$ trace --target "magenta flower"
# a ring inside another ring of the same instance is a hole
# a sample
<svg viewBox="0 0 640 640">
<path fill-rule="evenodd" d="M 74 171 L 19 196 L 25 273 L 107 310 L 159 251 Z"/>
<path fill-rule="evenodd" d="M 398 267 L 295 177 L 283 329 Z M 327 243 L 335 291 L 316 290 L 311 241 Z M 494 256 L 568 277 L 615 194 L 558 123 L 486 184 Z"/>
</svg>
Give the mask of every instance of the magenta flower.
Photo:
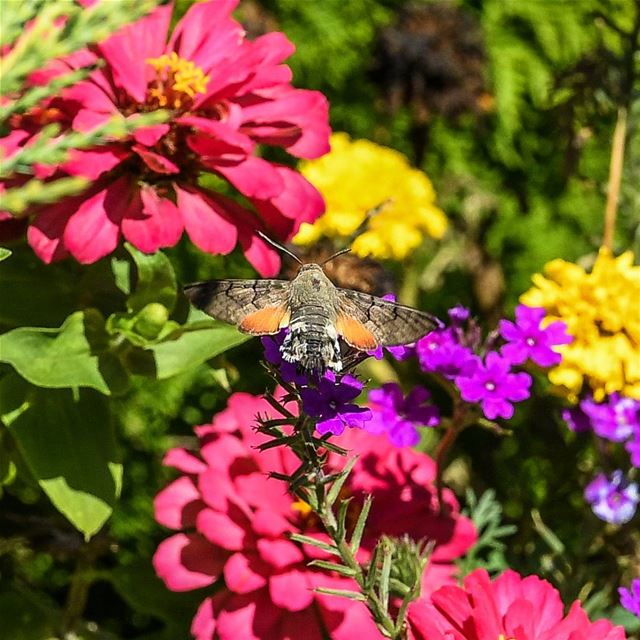
<svg viewBox="0 0 640 640">
<path fill-rule="evenodd" d="M 632 581 L 629 589 L 621 587 L 618 590 L 620 597 L 620 602 L 623 607 L 639 618 L 640 618 L 640 577 Z"/>
<path fill-rule="evenodd" d="M 548 367 L 559 364 L 562 358 L 561 354 L 553 350 L 554 347 L 572 342 L 573 337 L 566 333 L 566 324 L 560 321 L 553 322 L 543 328 L 542 323 L 546 313 L 545 308 L 531 307 L 521 304 L 516 307 L 515 311 L 516 323 L 503 319 L 499 322 L 499 329 L 501 336 L 508 342 L 500 348 L 502 355 L 516 365 L 530 360 L 542 367 Z"/>
<path fill-rule="evenodd" d="M 591 397 L 581 401 L 580 406 L 591 422 L 594 432 L 599 436 L 615 442 L 623 442 L 632 437 L 640 428 L 640 401 L 621 396 L 617 392 L 608 397 L 605 403 L 596 403 Z"/>
<path fill-rule="evenodd" d="M 603 472 L 599 474 L 585 487 L 585 498 L 590 504 L 595 515 L 604 521 L 615 524 L 623 524 L 628 522 L 634 517 L 637 506 L 640 501 L 640 494 L 637 484 L 626 480 L 621 470 L 615 470 L 609 479 Z"/>
<path fill-rule="evenodd" d="M 532 381 L 531 376 L 524 372 L 516 373 L 511 373 L 511 362 L 495 352 L 489 352 L 485 358 L 485 362 L 470 376 L 459 376 L 455 379 L 455 383 L 459 389 L 462 398 L 467 402 L 480 403 L 484 414 L 487 418 L 492 420 L 498 417 L 509 419 L 513 416 L 514 410 L 512 403 L 522 401 L 529 397 L 529 391 Z"/>
<path fill-rule="evenodd" d="M 212 424 L 196 427 L 200 450 L 192 453 L 178 447 L 168 452 L 164 463 L 178 469 L 181 475 L 156 496 L 155 504 L 156 519 L 176 532 L 160 544 L 152 560 L 157 573 L 170 590 L 183 591 L 212 587 L 213 595 L 205 596 L 193 620 L 192 633 L 199 640 L 256 640 L 303 637 L 315 640 L 328 636 L 335 640 L 358 638 L 381 639 L 363 603 L 314 593 L 314 586 L 353 590 L 352 580 L 306 566 L 308 562 L 323 552 L 291 541 L 288 534 L 296 531 L 326 540 L 308 506 L 288 493 L 282 482 L 268 477 L 269 472 L 291 474 L 300 462 L 289 449 L 279 448 L 258 452 L 256 448 L 266 438 L 253 429 L 256 414 L 273 417 L 275 412 L 264 399 L 238 392 L 230 397 L 228 407 L 216 416 Z M 361 431 L 348 430 L 343 437 L 345 446 L 360 456 L 342 491 L 352 499 L 350 521 L 357 517 L 365 492 L 373 492 L 374 500 L 360 555 L 364 562 L 370 555 L 375 536 L 383 533 L 433 539 L 436 543 L 432 562 L 424 576 L 423 589 L 425 594 L 442 584 L 453 584 L 454 563 L 478 538 L 472 522 L 459 513 L 459 507 L 452 493 L 446 490 L 447 515 L 439 515 L 435 487 L 435 462 L 427 456 L 408 450 L 397 450 L 384 439 L 373 438 Z M 335 456 L 336 469 L 344 467 L 344 458 Z"/>
<path fill-rule="evenodd" d="M 113 251 L 122 236 L 145 253 L 177 244 L 184 230 L 199 249 L 214 254 L 229 254 L 239 243 L 247 258 L 262 275 L 274 274 L 280 265 L 278 255 L 255 234 L 260 227 L 281 238 L 291 237 L 303 221 L 313 221 L 324 210 L 320 194 L 300 174 L 285 166 L 267 161 L 255 155 L 258 145 L 280 146 L 296 157 L 314 158 L 328 151 L 328 103 L 320 93 L 292 88 L 290 69 L 282 63 L 293 51 L 293 46 L 282 33 L 269 33 L 253 41 L 245 40 L 243 28 L 230 15 L 239 0 L 212 0 L 194 4 L 178 23 L 167 41 L 172 6 L 159 6 L 150 15 L 120 30 L 89 54 L 102 67 L 63 93 L 68 124 L 75 130 L 88 130 L 115 116 L 134 118 L 139 114 L 165 107 L 173 112 L 170 122 L 138 130 L 131 138 L 89 150 L 75 151 L 62 168 L 68 174 L 88 177 L 94 184 L 84 193 L 42 210 L 28 229 L 28 242 L 46 263 L 71 255 L 82 263 L 92 263 Z M 200 184 L 201 173 L 215 173 L 249 201 L 249 209 Z"/>
<path fill-rule="evenodd" d="M 460 375 L 470 376 L 480 366 L 480 360 L 471 349 L 459 343 L 456 330 L 450 328 L 442 330 L 433 331 L 422 338 L 416 343 L 416 351 L 420 365 L 424 371 L 437 373 L 451 380 Z"/>
<path fill-rule="evenodd" d="M 366 431 L 373 434 L 386 434 L 392 444 L 399 447 L 414 446 L 421 440 L 417 426 L 436 426 L 439 422 L 439 410 L 429 402 L 431 394 L 425 388 L 419 387 L 414 388 L 406 398 L 397 384 L 393 383 L 385 383 L 381 388 L 371 390 L 368 395 L 368 404 L 373 414 L 372 418 L 365 426 Z"/>
<path fill-rule="evenodd" d="M 329 433 L 336 435 L 341 435 L 347 426 L 353 428 L 363 428 L 365 423 L 373 417 L 370 409 L 358 405 L 352 402 L 361 392 L 364 385 L 351 375 L 336 376 L 333 372 L 327 371 L 315 386 L 304 387 L 300 391 L 304 410 L 307 414 L 316 418 L 316 430 L 322 435 Z"/>
<path fill-rule="evenodd" d="M 563 409 L 561 416 L 570 430 L 576 433 L 586 432 L 591 430 L 591 423 L 589 417 L 582 409 L 580 405 L 574 407 Z"/>
<path fill-rule="evenodd" d="M 626 640 L 623 627 L 613 625 L 607 620 L 590 621 L 580 601 L 575 601 L 566 614 L 560 595 L 550 583 L 536 576 L 524 577 L 509 569 L 492 581 L 485 569 L 477 569 L 464 578 L 463 586 L 446 586 L 426 597 L 422 596 L 409 606 L 408 640 Z"/>
</svg>

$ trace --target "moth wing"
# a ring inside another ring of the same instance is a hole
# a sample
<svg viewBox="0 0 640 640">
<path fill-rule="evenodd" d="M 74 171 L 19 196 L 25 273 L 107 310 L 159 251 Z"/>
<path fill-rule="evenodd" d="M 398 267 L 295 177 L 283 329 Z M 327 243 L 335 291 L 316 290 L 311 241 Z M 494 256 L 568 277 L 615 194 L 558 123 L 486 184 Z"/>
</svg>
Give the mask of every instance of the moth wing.
<svg viewBox="0 0 640 640">
<path fill-rule="evenodd" d="M 187 298 L 197 307 L 216 319 L 235 325 L 243 332 L 255 335 L 266 335 L 278 333 L 280 329 L 288 324 L 290 314 L 289 307 L 290 281 L 262 279 L 260 280 L 214 280 L 187 285 L 184 289 Z"/>
<path fill-rule="evenodd" d="M 336 324 L 337 331 L 349 345 L 361 350 L 370 350 L 380 346 L 395 346 L 413 343 L 431 331 L 443 325 L 439 320 L 427 313 L 371 295 L 352 290 L 338 289 L 338 316 Z"/>
</svg>

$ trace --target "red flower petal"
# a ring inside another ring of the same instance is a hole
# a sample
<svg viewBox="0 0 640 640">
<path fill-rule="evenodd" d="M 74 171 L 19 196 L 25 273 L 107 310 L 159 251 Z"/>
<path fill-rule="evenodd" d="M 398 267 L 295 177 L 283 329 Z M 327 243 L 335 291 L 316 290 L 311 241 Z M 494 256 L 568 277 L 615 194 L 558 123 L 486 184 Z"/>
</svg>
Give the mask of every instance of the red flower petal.
<svg viewBox="0 0 640 640">
<path fill-rule="evenodd" d="M 167 466 L 171 466 L 185 473 L 196 474 L 204 471 L 207 469 L 207 465 L 200 460 L 199 458 L 182 448 L 173 448 L 166 453 L 163 460 L 163 464 Z"/>
<path fill-rule="evenodd" d="M 293 564 L 304 562 L 304 556 L 300 548 L 290 540 L 284 539 L 271 540 L 264 538 L 257 540 L 257 547 L 261 558 L 273 567 L 277 569 L 282 569 Z"/>
<path fill-rule="evenodd" d="M 212 598 L 206 598 L 200 605 L 192 621 L 191 628 L 192 635 L 198 640 L 212 640 L 216 629 L 216 622 L 213 609 L 213 603 Z"/>
<path fill-rule="evenodd" d="M 238 162 L 224 158 L 202 158 L 202 163 L 223 176 L 245 196 L 260 199 L 267 199 L 274 198 L 282 193 L 284 189 L 284 181 L 278 171 L 273 164 L 261 158 L 249 156 Z"/>
<path fill-rule="evenodd" d="M 187 232 L 194 244 L 204 251 L 214 254 L 221 254 L 225 255 L 231 252 L 237 243 L 238 233 L 236 226 L 230 221 L 228 212 L 215 199 L 206 197 L 200 192 L 183 189 L 178 186 L 174 185 L 177 196 L 177 205 L 183 219 Z"/>
<path fill-rule="evenodd" d="M 160 248 L 174 246 L 179 241 L 184 228 L 182 219 L 176 206 L 168 199 L 160 196 L 152 186 L 144 186 L 141 190 L 140 195 L 142 203 L 142 211 L 134 217 L 126 216 L 122 222 L 122 231 L 126 239 L 141 251 L 148 253 L 154 252 Z"/>
<path fill-rule="evenodd" d="M 176 591 L 186 591 L 210 585 L 214 583 L 221 574 L 224 562 L 228 554 L 220 549 L 212 545 L 202 537 L 197 534 L 176 534 L 160 543 L 153 557 L 153 565 L 157 574 L 165 583 L 169 589 Z"/>
<path fill-rule="evenodd" d="M 186 476 L 182 476 L 163 489 L 154 499 L 154 508 L 155 518 L 160 524 L 173 529 L 195 526 L 195 513 L 205 505 L 201 501 L 199 491 L 191 479 Z"/>
<path fill-rule="evenodd" d="M 224 567 L 224 572 L 225 582 L 228 588 L 232 591 L 239 594 L 246 594 L 261 588 L 267 584 L 266 572 L 268 571 L 268 565 L 261 560 L 255 555 L 248 556 L 242 553 L 235 553 L 229 558 Z"/>
<path fill-rule="evenodd" d="M 144 162 L 146 166 L 156 173 L 168 175 L 180 173 L 180 168 L 174 163 L 167 158 L 140 145 L 134 145 L 132 149 Z"/>
<path fill-rule="evenodd" d="M 77 199 L 68 199 L 49 207 L 39 214 L 27 230 L 27 239 L 29 244 L 41 260 L 48 264 L 60 260 L 70 255 L 62 241 L 64 230 L 73 211 L 74 203 L 77 207 Z"/>
<path fill-rule="evenodd" d="M 277 575 L 271 576 L 269 580 L 269 593 L 274 604 L 290 611 L 300 611 L 311 605 L 314 599 L 314 593 L 306 571 L 294 569 Z"/>
<path fill-rule="evenodd" d="M 198 515 L 196 521 L 196 526 L 199 532 L 203 534 L 210 542 L 230 551 L 236 551 L 241 550 L 245 547 L 246 533 L 245 529 L 232 520 L 227 514 L 207 508 L 204 508 Z"/>
<path fill-rule="evenodd" d="M 146 146 L 153 146 L 170 130 L 170 126 L 167 124 L 159 124 L 140 128 L 135 130 L 132 137 L 139 143 Z"/>
<path fill-rule="evenodd" d="M 89 264 L 94 262 L 112 252 L 117 245 L 120 233 L 119 222 L 124 215 L 140 206 L 138 198 L 131 199 L 132 193 L 128 178 L 124 177 L 110 184 L 105 188 L 84 200 L 70 218 L 65 228 L 63 236 L 65 246 L 68 250 L 80 263 Z"/>
<path fill-rule="evenodd" d="M 195 128 L 196 130 L 196 135 L 192 136 L 196 142 L 195 150 L 206 154 L 206 146 L 199 147 L 197 141 L 202 140 L 206 143 L 209 138 L 199 138 L 197 134 L 199 132 L 203 133 L 225 143 L 248 154 L 252 153 L 256 145 L 246 134 L 241 133 L 231 126 L 226 122 L 213 120 L 201 117 L 191 115 L 187 115 L 176 119 L 176 123 Z"/>
<path fill-rule="evenodd" d="M 119 146 L 111 145 L 89 150 L 84 150 L 72 149 L 69 153 L 69 158 L 60 166 L 64 171 L 73 176 L 81 176 L 93 181 L 106 172 L 111 170 L 119 164 L 130 155 L 126 150 Z"/>
<path fill-rule="evenodd" d="M 148 15 L 132 24 L 125 26 L 105 41 L 97 46 L 109 64 L 114 84 L 123 89 L 137 102 L 143 103 L 146 97 L 147 85 L 153 71 L 145 61 L 149 58 L 159 57 L 164 51 L 167 34 L 173 6 L 169 4 L 157 8 Z"/>
<path fill-rule="evenodd" d="M 175 50 L 179 56 L 192 61 L 206 73 L 215 68 L 221 60 L 232 55 L 235 50 L 240 48 L 243 41 L 244 31 L 241 25 L 232 19 L 230 15 L 240 0 L 217 0 L 193 4 L 174 29 L 166 51 Z"/>
</svg>

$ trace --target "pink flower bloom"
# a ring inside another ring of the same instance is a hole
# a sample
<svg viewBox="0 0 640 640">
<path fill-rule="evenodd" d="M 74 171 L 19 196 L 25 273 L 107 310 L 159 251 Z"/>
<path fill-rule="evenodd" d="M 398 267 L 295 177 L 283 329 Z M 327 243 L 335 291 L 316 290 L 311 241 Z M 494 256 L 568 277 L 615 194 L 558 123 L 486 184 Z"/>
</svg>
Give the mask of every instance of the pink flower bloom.
<svg viewBox="0 0 640 640">
<path fill-rule="evenodd" d="M 68 174 L 84 176 L 95 182 L 87 192 L 40 211 L 27 231 L 30 245 L 46 263 L 71 255 L 82 263 L 92 263 L 113 251 L 122 236 L 142 251 L 149 252 L 176 244 L 184 231 L 201 250 L 214 254 L 229 254 L 239 242 L 247 258 L 263 276 L 278 271 L 278 255 L 255 234 L 259 227 L 283 239 L 292 236 L 303 221 L 313 221 L 324 209 L 320 194 L 299 174 L 286 166 L 266 161 L 255 154 L 258 145 L 279 145 L 296 157 L 314 158 L 328 151 L 328 109 L 326 99 L 318 92 L 295 89 L 290 85 L 291 71 L 283 62 L 293 51 L 293 46 L 282 33 L 269 33 L 253 41 L 245 40 L 243 28 L 230 15 L 239 0 L 213 0 L 194 4 L 167 38 L 172 9 L 170 5 L 159 7 L 146 17 L 126 27 L 96 47 L 91 56 L 104 65 L 85 80 L 64 91 L 65 116 L 74 130 L 89 130 L 115 116 L 132 117 L 164 107 L 172 111 L 171 122 L 139 129 L 127 140 L 73 153 L 61 168 Z M 249 201 L 250 209 L 198 183 L 202 172 L 215 173 Z M 65 63 L 73 68 L 72 58 Z"/>
<path fill-rule="evenodd" d="M 325 629 L 332 639 L 381 638 L 363 604 L 341 598 L 313 593 L 316 586 L 353 589 L 351 580 L 306 566 L 311 559 L 325 555 L 317 549 L 292 542 L 288 534 L 297 531 L 326 540 L 308 506 L 289 494 L 281 482 L 267 477 L 269 471 L 291 474 L 297 466 L 297 457 L 284 447 L 258 452 L 255 447 L 265 438 L 252 429 L 256 414 L 272 415 L 273 411 L 265 400 L 243 393 L 233 394 L 227 408 L 216 416 L 212 424 L 195 428 L 201 445 L 198 454 L 178 448 L 169 451 L 164 462 L 183 474 L 155 497 L 156 520 L 178 532 L 161 543 L 154 556 L 154 569 L 172 591 L 191 590 L 217 584 L 218 590 L 203 601 L 192 623 L 192 633 L 199 640 L 314 638 L 321 639 Z M 433 563 L 424 580 L 429 589 L 451 579 L 453 561 L 476 540 L 473 525 L 457 513 L 457 503 L 451 494 L 445 495 L 451 514 L 441 517 L 435 516 L 432 480 L 435 474 L 434 462 L 425 455 L 397 450 L 385 441 L 351 430 L 340 441 L 362 456 L 344 490 L 353 497 L 354 514 L 356 518 L 364 490 L 374 493 L 374 503 L 361 554 L 363 560 L 369 556 L 375 537 L 383 533 L 434 538 L 437 542 Z"/>
<path fill-rule="evenodd" d="M 591 622 L 578 600 L 574 602 L 567 615 L 557 590 L 548 582 L 536 576 L 523 577 L 509 569 L 492 582 L 485 570 L 477 569 L 465 578 L 463 587 L 445 586 L 427 597 L 422 597 L 409 606 L 409 640 L 626 640 L 624 630 L 606 620 Z"/>
</svg>

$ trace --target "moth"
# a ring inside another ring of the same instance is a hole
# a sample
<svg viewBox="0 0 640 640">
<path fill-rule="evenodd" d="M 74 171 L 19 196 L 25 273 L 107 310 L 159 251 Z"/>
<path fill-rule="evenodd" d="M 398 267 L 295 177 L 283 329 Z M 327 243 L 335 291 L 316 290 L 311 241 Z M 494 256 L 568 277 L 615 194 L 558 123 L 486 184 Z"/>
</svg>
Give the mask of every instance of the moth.
<svg viewBox="0 0 640 640">
<path fill-rule="evenodd" d="M 263 235 L 263 238 L 299 262 L 301 266 L 293 280 L 266 279 L 234 279 L 214 280 L 187 285 L 184 289 L 186 295 L 193 304 L 214 318 L 234 325 L 242 332 L 258 336 L 276 334 L 286 326 L 289 330 L 280 348 L 283 360 L 299 365 L 300 370 L 321 375 L 326 369 L 339 373 L 344 367 L 341 341 L 359 352 L 367 352 L 381 346 L 395 346 L 413 343 L 434 329 L 443 326 L 439 320 L 427 313 L 371 295 L 352 290 L 336 287 L 324 272 L 323 265 L 348 250 L 337 252 L 322 264 L 313 263 L 305 264 L 294 254 Z"/>
</svg>

